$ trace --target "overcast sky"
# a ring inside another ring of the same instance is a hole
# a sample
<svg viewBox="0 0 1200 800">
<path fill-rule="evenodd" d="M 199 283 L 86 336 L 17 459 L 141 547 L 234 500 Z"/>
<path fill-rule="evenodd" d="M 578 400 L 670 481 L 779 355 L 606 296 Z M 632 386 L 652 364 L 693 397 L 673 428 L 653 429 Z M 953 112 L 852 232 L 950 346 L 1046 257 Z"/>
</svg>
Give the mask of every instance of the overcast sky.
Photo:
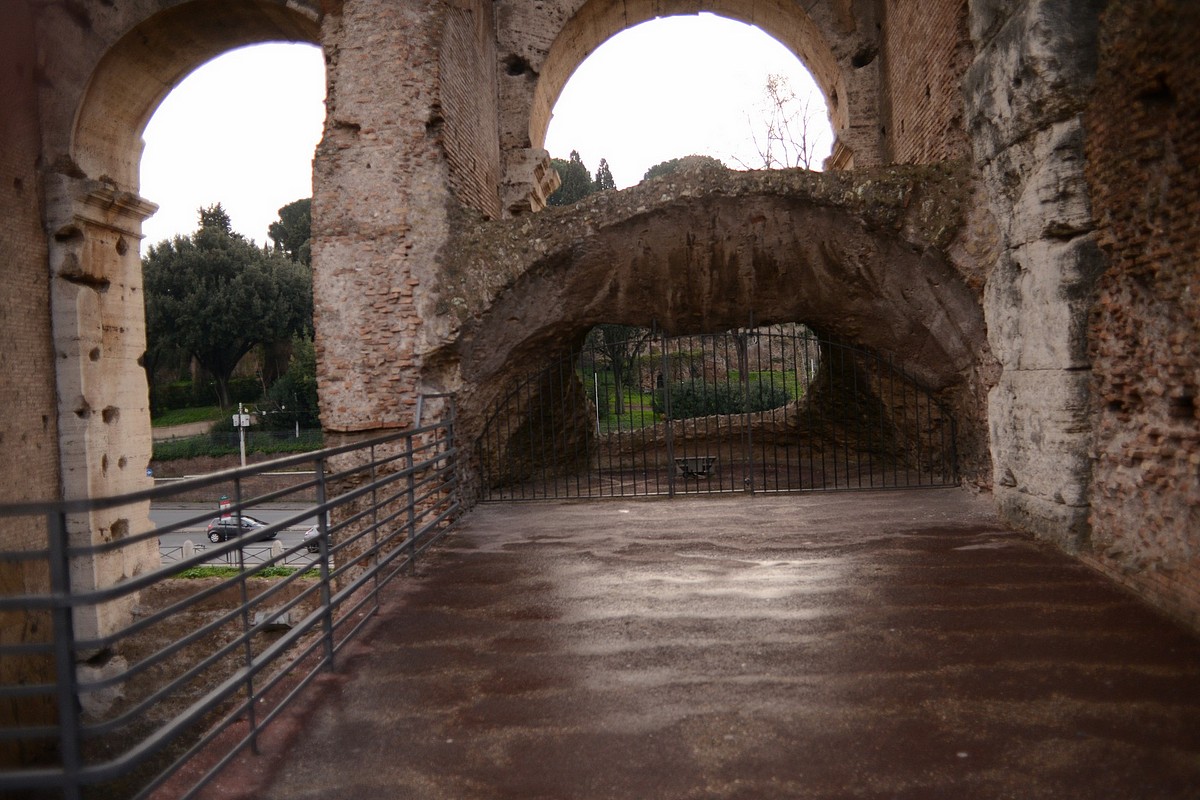
<svg viewBox="0 0 1200 800">
<path fill-rule="evenodd" d="M 714 156 L 733 168 L 756 164 L 757 151 L 751 137 L 752 125 L 761 135 L 765 77 L 770 73 L 786 74 L 797 93 L 810 91 L 824 138 L 816 163 L 829 152 L 828 124 L 823 102 L 807 71 L 789 51 L 757 28 L 712 15 L 669 17 L 637 26 L 608 40 L 576 70 L 556 105 L 545 145 L 553 156 L 565 159 L 574 148 L 593 173 L 602 157 L 607 159 L 619 189 L 638 183 L 648 167 L 671 158 L 697 153 Z M 196 229 L 198 208 L 220 202 L 230 214 L 234 229 L 261 244 L 280 206 L 311 194 L 311 160 L 324 121 L 324 65 L 319 49 L 305 45 L 264 45 L 231 52 L 197 69 L 167 97 L 146 128 L 140 194 L 161 207 L 144 225 L 145 245 Z"/>
</svg>

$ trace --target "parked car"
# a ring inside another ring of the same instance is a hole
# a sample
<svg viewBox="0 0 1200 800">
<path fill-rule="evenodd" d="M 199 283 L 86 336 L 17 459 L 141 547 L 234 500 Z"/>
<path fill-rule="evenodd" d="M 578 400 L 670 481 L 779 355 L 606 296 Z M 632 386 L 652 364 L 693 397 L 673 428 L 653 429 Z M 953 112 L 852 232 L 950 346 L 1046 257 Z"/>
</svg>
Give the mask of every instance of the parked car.
<svg viewBox="0 0 1200 800">
<path fill-rule="evenodd" d="M 215 544 L 238 536 L 250 535 L 259 529 L 267 527 L 268 523 L 248 515 L 241 515 L 240 519 L 241 527 L 239 532 L 238 523 L 238 517 L 234 515 L 217 517 L 211 521 L 207 527 L 207 538 Z M 253 536 L 254 539 L 273 539 L 276 535 L 275 531 L 259 536 Z"/>
<path fill-rule="evenodd" d="M 320 533 L 318 526 L 314 526 L 307 529 L 303 536 L 303 541 L 309 553 L 318 553 L 320 549 L 319 537 Z"/>
</svg>

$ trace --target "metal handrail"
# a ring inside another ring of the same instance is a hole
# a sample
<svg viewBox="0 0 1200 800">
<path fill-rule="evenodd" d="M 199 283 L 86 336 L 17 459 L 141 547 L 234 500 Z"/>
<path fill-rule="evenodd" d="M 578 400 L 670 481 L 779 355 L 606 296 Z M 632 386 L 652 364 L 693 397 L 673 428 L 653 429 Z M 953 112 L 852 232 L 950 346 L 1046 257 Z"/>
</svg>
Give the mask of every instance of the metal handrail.
<svg viewBox="0 0 1200 800">
<path fill-rule="evenodd" d="M 0 614 L 26 616 L 25 631 L 53 630 L 53 636 L 0 637 L 0 657 L 9 665 L 0 675 L 0 705 L 14 710 L 0 720 L 0 794 L 41 788 L 74 800 L 88 787 L 99 787 L 118 796 L 145 798 L 168 783 L 184 762 L 202 757 L 204 776 L 178 793 L 191 798 L 245 747 L 257 751 L 257 736 L 320 671 L 334 668 L 336 655 L 372 618 L 379 605 L 378 593 L 455 524 L 462 513 L 452 397 L 444 420 L 363 441 L 180 481 L 116 497 L 0 505 L 0 524 L 17 527 L 19 519 L 42 530 L 45 545 L 0 552 L 0 567 L 22 578 L 0 586 L 36 585 L 0 595 Z M 132 551 L 143 557 L 158 533 L 201 523 L 210 513 L 115 541 L 91 543 L 89 534 L 69 534 L 69 517 L 170 499 L 226 485 L 236 500 L 223 512 L 240 515 L 263 503 L 309 497 L 303 508 L 257 532 L 274 533 L 316 516 L 319 553 L 307 554 L 307 542 L 261 554 L 261 545 L 232 538 L 144 572 L 94 586 L 80 584 L 75 576 L 104 574 L 104 562 Z M 302 466 L 308 468 L 295 484 L 244 496 L 249 479 Z M 232 578 L 177 579 L 182 570 L 229 559 L 242 567 Z M 261 578 L 264 569 L 286 565 L 296 570 L 280 578 Z M 229 745 L 221 732 L 233 724 L 246 728 Z"/>
</svg>

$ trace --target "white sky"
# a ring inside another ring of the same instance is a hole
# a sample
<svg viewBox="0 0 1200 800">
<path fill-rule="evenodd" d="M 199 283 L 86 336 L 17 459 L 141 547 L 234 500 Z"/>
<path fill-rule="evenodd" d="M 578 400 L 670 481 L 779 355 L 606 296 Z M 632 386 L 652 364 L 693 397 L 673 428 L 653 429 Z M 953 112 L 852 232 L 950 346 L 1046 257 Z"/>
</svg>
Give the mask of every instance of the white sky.
<svg viewBox="0 0 1200 800">
<path fill-rule="evenodd" d="M 638 183 L 650 165 L 689 154 L 711 155 L 735 168 L 758 161 L 749 118 L 763 114 L 765 77 L 772 72 L 786 75 L 797 93 L 811 92 L 818 125 L 827 128 L 824 104 L 807 71 L 787 49 L 757 28 L 708 14 L 664 18 L 631 28 L 604 43 L 576 71 L 557 102 L 545 143 L 552 156 L 565 159 L 574 148 L 592 172 L 605 157 L 619 189 Z M 324 65 L 320 50 L 312 46 L 275 44 L 244 48 L 215 59 L 192 73 L 167 97 L 146 127 L 140 194 L 161 207 L 144 225 L 144 246 L 196 230 L 198 208 L 220 202 L 230 214 L 234 230 L 262 244 L 280 206 L 311 195 L 311 162 L 324 120 Z M 829 134 L 817 152 L 816 164 L 828 154 Z"/>
</svg>

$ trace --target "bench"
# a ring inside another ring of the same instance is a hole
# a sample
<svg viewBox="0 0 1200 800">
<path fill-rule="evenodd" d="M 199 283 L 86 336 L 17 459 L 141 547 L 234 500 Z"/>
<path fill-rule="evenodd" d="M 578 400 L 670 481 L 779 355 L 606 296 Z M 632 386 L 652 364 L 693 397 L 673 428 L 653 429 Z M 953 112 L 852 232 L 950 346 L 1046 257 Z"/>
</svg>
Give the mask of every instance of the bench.
<svg viewBox="0 0 1200 800">
<path fill-rule="evenodd" d="M 685 457 L 678 457 L 674 460 L 679 476 L 686 478 L 709 478 L 712 473 L 717 460 L 717 456 L 707 455 L 709 456 Z"/>
</svg>

